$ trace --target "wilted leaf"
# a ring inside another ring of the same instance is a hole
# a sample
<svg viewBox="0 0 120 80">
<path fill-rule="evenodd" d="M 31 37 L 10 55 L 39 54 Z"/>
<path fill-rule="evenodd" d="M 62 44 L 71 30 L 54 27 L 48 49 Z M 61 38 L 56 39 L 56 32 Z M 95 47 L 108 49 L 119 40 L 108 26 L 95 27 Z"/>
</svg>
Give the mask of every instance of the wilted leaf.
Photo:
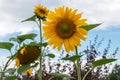
<svg viewBox="0 0 120 80">
<path fill-rule="evenodd" d="M 35 21 L 36 17 L 36 15 L 33 15 L 33 16 L 22 21 L 22 22 L 31 21 Z"/>
<path fill-rule="evenodd" d="M 0 48 L 4 49 L 11 50 L 11 49 L 13 46 L 13 44 L 9 42 L 0 42 Z"/>
<path fill-rule="evenodd" d="M 94 28 L 95 28 L 101 24 L 90 24 L 85 26 L 81 26 L 78 28 L 83 28 L 88 31 Z"/>
<path fill-rule="evenodd" d="M 112 62 L 117 60 L 118 59 L 114 59 L 110 58 L 112 59 L 101 59 L 94 62 L 92 64 L 94 68 L 98 66 L 99 66 Z"/>
<path fill-rule="evenodd" d="M 81 57 L 83 56 L 81 55 L 76 55 L 74 56 L 62 58 L 62 60 L 68 60 L 74 62 Z"/>
</svg>

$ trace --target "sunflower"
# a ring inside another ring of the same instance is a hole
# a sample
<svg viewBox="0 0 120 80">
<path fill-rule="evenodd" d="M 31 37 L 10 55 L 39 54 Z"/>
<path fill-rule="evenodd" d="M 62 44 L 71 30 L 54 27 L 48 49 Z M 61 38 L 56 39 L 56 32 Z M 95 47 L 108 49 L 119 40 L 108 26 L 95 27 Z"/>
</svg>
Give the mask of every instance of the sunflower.
<svg viewBox="0 0 120 80">
<path fill-rule="evenodd" d="M 47 8 L 39 4 L 35 6 L 34 12 L 38 18 L 45 18 L 47 15 L 49 11 Z"/>
<path fill-rule="evenodd" d="M 82 17 L 82 13 L 79 13 L 78 15 L 77 10 L 72 10 L 71 8 L 65 7 L 58 7 L 60 8 L 55 8 L 55 10 L 54 11 L 50 11 L 48 15 L 47 14 L 47 19 L 49 20 L 45 21 L 44 20 L 44 25 L 43 30 L 44 28 L 44 33 L 45 39 L 49 40 L 48 41 L 48 44 L 53 45 L 54 48 L 58 48 L 59 51 L 62 47 L 63 44 L 64 46 L 66 51 L 68 52 L 74 50 L 75 46 L 79 46 L 81 45 L 80 42 L 81 40 L 85 40 L 86 38 L 83 36 L 87 35 L 88 32 L 85 29 L 81 28 L 80 27 L 80 26 L 87 25 L 86 21 L 87 20 L 80 17 Z"/>
<path fill-rule="evenodd" d="M 26 46 L 24 47 L 23 47 L 18 50 L 17 55 L 15 61 L 15 67 L 21 66 L 19 65 L 21 64 L 22 65 L 29 64 L 33 62 L 39 57 L 40 51 L 38 46 Z M 32 71 L 33 70 L 29 69 L 25 71 L 25 75 L 31 75 L 32 73 Z"/>
<path fill-rule="evenodd" d="M 35 46 L 25 46 L 27 47 L 23 47 L 19 50 L 18 51 L 17 56 L 15 62 L 16 62 L 15 66 L 20 66 L 18 65 L 22 64 L 20 65 L 29 64 L 35 61 L 39 56 L 40 52 L 39 47 Z"/>
</svg>

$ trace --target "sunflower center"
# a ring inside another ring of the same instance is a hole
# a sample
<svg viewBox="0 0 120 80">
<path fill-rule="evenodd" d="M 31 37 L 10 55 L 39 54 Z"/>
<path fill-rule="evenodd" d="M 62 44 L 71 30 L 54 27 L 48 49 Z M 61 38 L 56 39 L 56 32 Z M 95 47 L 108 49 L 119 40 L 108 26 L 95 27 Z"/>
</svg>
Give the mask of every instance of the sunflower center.
<svg viewBox="0 0 120 80">
<path fill-rule="evenodd" d="M 58 36 L 64 39 L 70 38 L 75 32 L 76 30 L 76 26 L 72 21 L 68 20 L 64 19 L 66 20 L 61 20 L 61 21 L 57 23 L 56 28 L 56 32 Z"/>
<path fill-rule="evenodd" d="M 42 14 L 45 14 L 45 11 L 42 9 L 41 8 L 39 12 Z"/>
</svg>

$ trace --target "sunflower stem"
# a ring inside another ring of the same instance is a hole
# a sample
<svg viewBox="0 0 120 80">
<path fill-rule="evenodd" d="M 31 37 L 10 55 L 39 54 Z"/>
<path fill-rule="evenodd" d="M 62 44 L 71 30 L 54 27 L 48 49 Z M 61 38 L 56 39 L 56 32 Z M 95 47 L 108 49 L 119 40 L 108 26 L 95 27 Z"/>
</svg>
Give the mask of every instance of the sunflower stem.
<svg viewBox="0 0 120 80">
<path fill-rule="evenodd" d="M 42 43 L 42 30 L 41 23 L 41 19 L 39 19 L 39 25 L 40 37 L 40 45 L 41 43 L 40 48 L 40 66 L 39 75 L 38 73 L 39 80 L 42 80 L 42 45 L 41 47 Z"/>
<path fill-rule="evenodd" d="M 81 80 L 81 67 L 79 61 L 79 59 L 77 59 L 76 68 L 77 70 L 77 74 L 78 80 Z M 75 48 L 75 52 L 78 57 L 78 52 L 77 45 Z"/>
</svg>

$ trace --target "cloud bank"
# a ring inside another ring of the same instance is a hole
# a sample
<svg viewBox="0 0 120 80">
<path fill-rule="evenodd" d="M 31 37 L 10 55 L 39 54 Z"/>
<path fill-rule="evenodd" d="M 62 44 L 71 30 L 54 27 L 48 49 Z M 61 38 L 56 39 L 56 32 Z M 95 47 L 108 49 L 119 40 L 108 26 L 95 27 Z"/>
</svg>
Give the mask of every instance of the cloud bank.
<svg viewBox="0 0 120 80">
<path fill-rule="evenodd" d="M 120 11 L 120 4 L 119 6 L 120 0 L 101 0 L 103 1 L 97 0 L 39 0 L 41 1 L 33 0 L 24 0 L 26 1 L 18 0 L 11 0 L 13 1 L 5 0 L 0 0 L 0 32 L 1 32 L 0 36 L 4 36 L 8 34 L 10 34 L 16 32 L 27 33 L 33 30 L 33 29 L 37 30 L 37 29 L 34 24 L 35 23 L 21 23 L 20 21 L 25 19 L 26 18 L 31 17 L 29 16 L 33 15 L 34 6 L 37 4 L 42 4 L 46 6 L 50 9 L 52 10 L 56 7 L 61 6 L 68 6 L 73 8 L 74 9 L 78 8 L 79 12 L 83 12 L 83 17 L 88 19 L 88 23 L 101 23 L 103 24 L 96 29 L 106 29 L 110 27 L 116 26 L 119 27 L 120 23 L 120 15 L 119 17 Z"/>
</svg>

